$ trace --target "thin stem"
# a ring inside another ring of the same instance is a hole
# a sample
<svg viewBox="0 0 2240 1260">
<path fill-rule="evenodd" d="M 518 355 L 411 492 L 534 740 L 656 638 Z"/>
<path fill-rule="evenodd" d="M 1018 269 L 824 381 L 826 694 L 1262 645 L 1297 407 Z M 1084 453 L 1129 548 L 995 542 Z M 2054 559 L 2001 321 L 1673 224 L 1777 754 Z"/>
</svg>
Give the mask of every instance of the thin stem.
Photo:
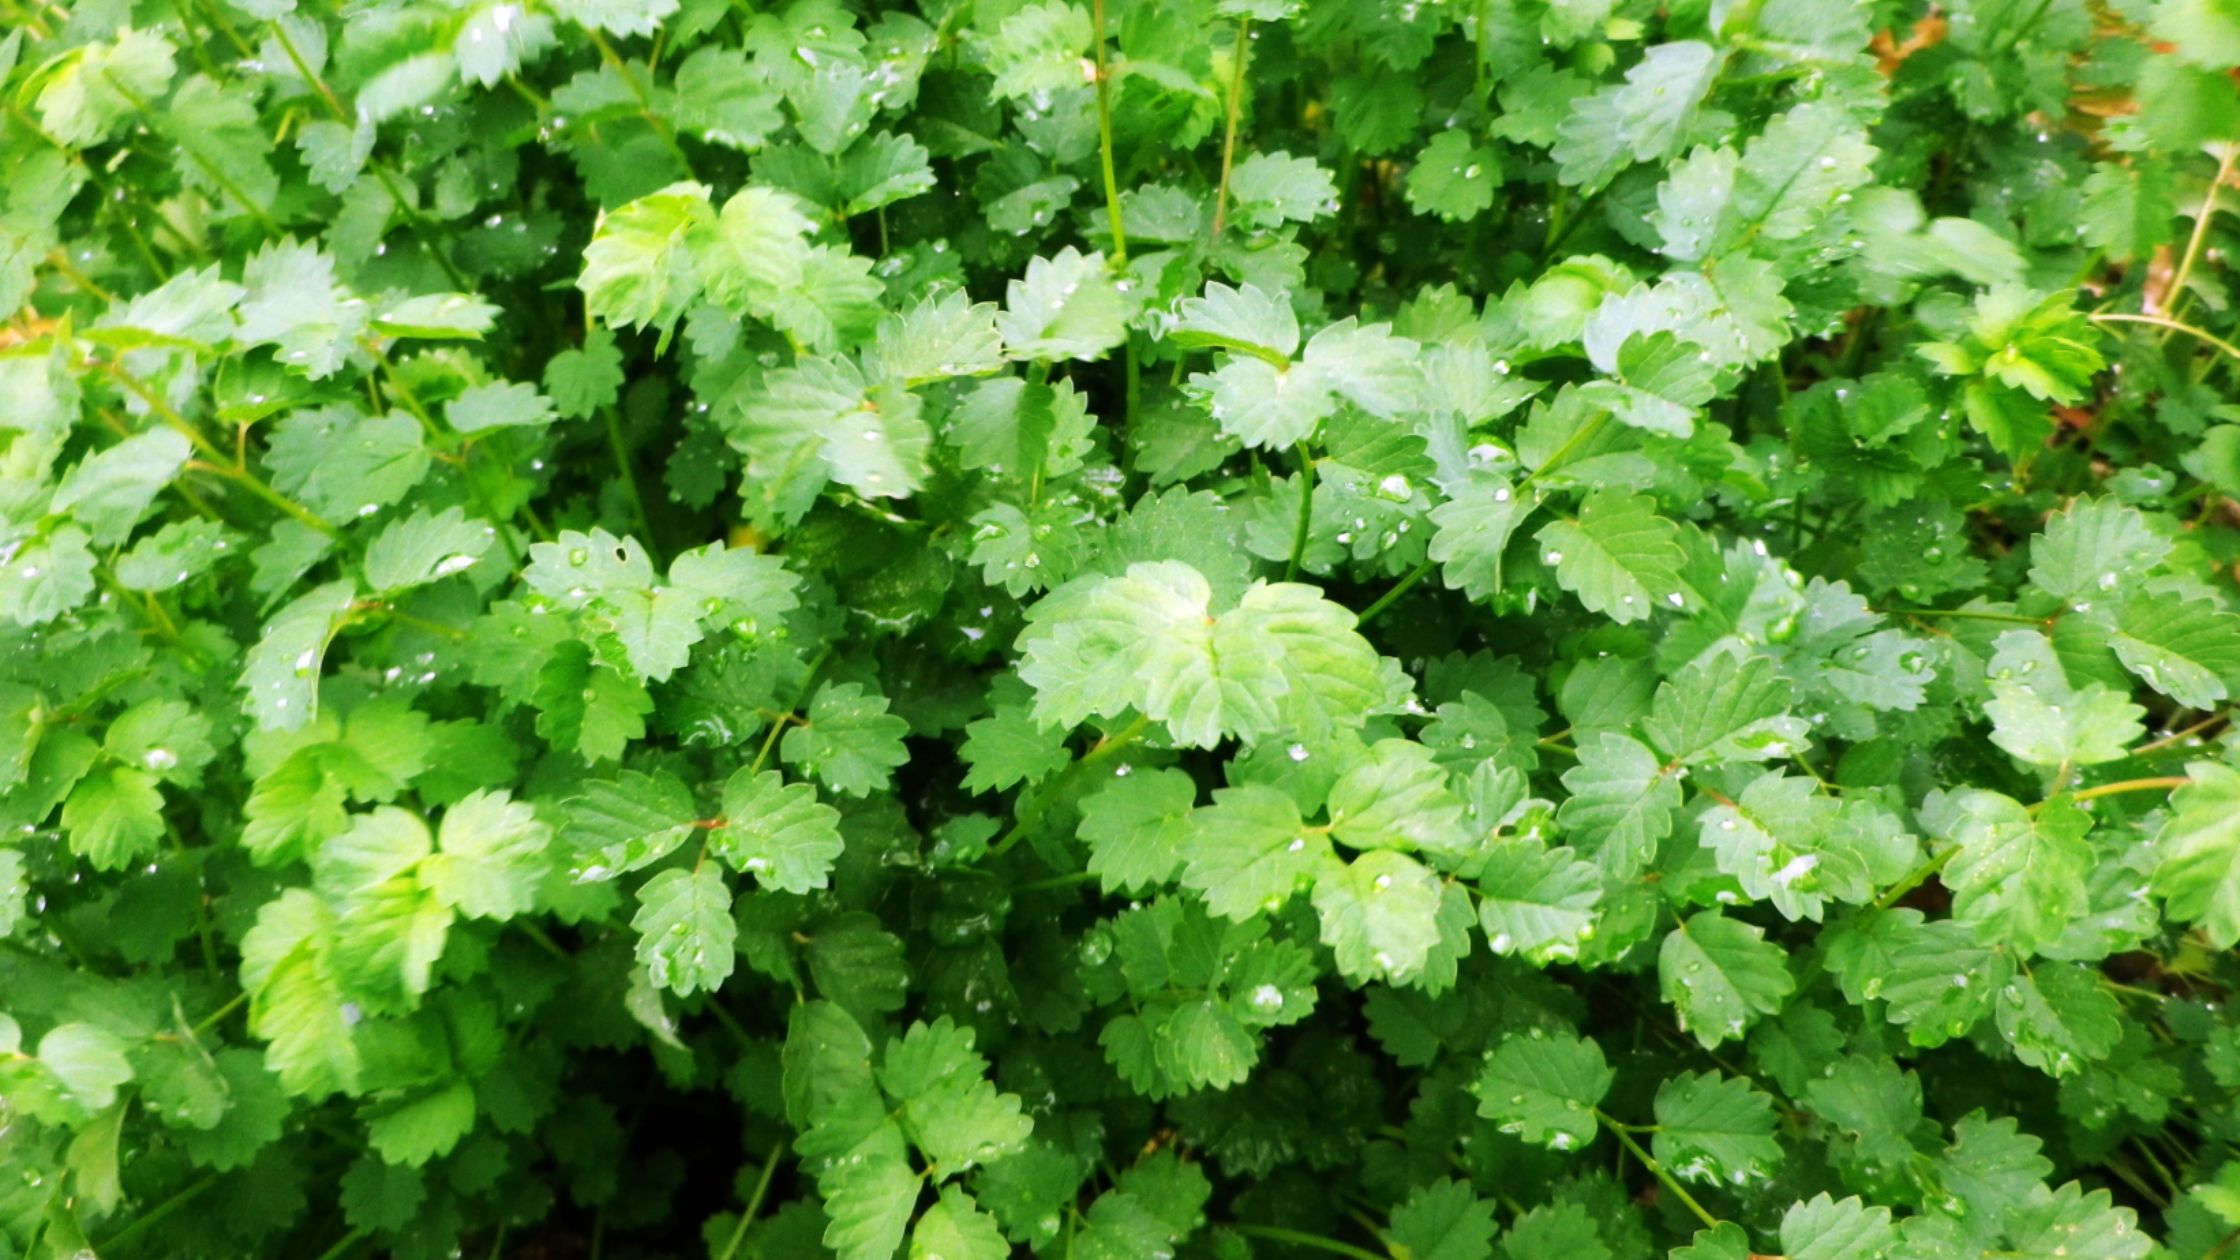
<svg viewBox="0 0 2240 1260">
<path fill-rule="evenodd" d="M 1226 123 L 1215 209 L 1211 227 L 1211 238 L 1217 242 L 1224 229 L 1227 203 L 1249 53 L 1250 15 L 1240 16 L 1234 50 L 1232 72 L 1226 108 Z"/>
<path fill-rule="evenodd" d="M 1315 486 L 1315 460 L 1306 443 L 1303 439 L 1298 446 L 1298 453 L 1301 463 L 1301 479 L 1300 502 L 1293 540 L 1285 571 L 1285 582 L 1296 581 L 1311 531 L 1313 498 Z"/>
<path fill-rule="evenodd" d="M 1356 626 L 1365 625 L 1383 612 L 1403 594 L 1433 570 L 1436 562 L 1427 558 L 1402 578 L 1382 596 L 1356 616 Z"/>
<path fill-rule="evenodd" d="M 248 996 L 244 991 L 190 1027 L 190 1033 L 198 1038 L 248 1001 Z"/>
<path fill-rule="evenodd" d="M 2176 320 L 2153 315 L 2106 312 L 2088 316 L 2095 323 L 2137 323 L 2161 328 L 2167 331 L 2185 333 L 2213 347 L 2229 358 L 2240 361 L 2240 347 L 2199 328 Z"/>
<path fill-rule="evenodd" d="M 1105 0 L 1093 0 L 1094 64 L 1101 169 L 1110 228 L 1114 244 L 1112 266 L 1124 266 L 1127 258 L 1127 248 L 1117 185 L 1105 40 Z"/>
<path fill-rule="evenodd" d="M 2187 245 L 2167 290 L 2170 296 L 2166 309 L 2174 315 L 2188 295 L 2187 283 L 2191 272 L 2203 248 L 2210 225 L 2216 214 L 2219 191 L 2232 174 L 2236 163 L 2240 161 L 2240 144 L 2228 145 L 2206 193 Z"/>
<path fill-rule="evenodd" d="M 769 731 L 748 771 L 750 777 L 763 769 L 780 736 L 787 727 L 787 718 L 806 702 L 818 674 L 833 652 L 829 643 L 810 664 L 796 699 L 786 712 L 773 720 Z"/>
<path fill-rule="evenodd" d="M 2154 776 L 2113 782 L 2077 791 L 2069 795 L 2073 802 L 2135 792 L 2171 790 L 2185 786 L 2192 781 L 2186 776 Z M 2031 808 L 2032 814 L 2043 808 L 2044 801 Z"/>
<path fill-rule="evenodd" d="M 775 1171 L 788 1143 L 782 1138 L 766 1158 L 762 1172 L 730 1238 L 715 1260 L 733 1260 L 743 1242 L 749 1228 L 757 1217 L 774 1177 Z"/>
<path fill-rule="evenodd" d="M 1060 772 L 1053 784 L 1071 777 L 1112 756 L 1141 737 L 1150 726 L 1149 716 L 1139 715 L 1135 721 L 1120 731 L 1109 735 Z M 1018 816 L 1011 827 L 988 848 L 990 857 L 1000 856 L 1016 844 L 1045 811 L 1040 807 Z"/>
<path fill-rule="evenodd" d="M 267 232 L 278 236 L 283 230 L 282 226 L 264 206 L 250 198 L 228 172 L 196 148 L 181 145 L 182 150 L 193 164 L 232 199 Z M 159 119 L 150 102 L 109 71 L 103 69 L 102 78 L 106 85 L 129 103 L 150 127 L 160 129 Z"/>
<path fill-rule="evenodd" d="M 383 165 L 369 162 L 369 170 L 383 186 L 392 203 L 405 217 L 422 243 L 454 289 L 470 293 L 474 286 L 456 267 L 435 241 L 435 226 L 421 214 L 414 200 L 408 200 L 397 178 Z M 312 69 L 295 44 L 284 24 L 276 19 L 267 24 L 299 76 L 310 83 L 335 120 L 347 126 L 354 124 L 354 117 L 330 86 Z"/>
<path fill-rule="evenodd" d="M 1948 610 L 1934 609 L 1894 608 L 1885 610 L 1888 614 L 1905 616 L 1921 619 L 1947 619 L 1978 620 L 2011 624 L 2044 625 L 2048 619 L 1984 610 L 1962 609 Z"/>
<path fill-rule="evenodd" d="M 1873 903 L 1875 909 L 1887 909 L 1925 881 L 1938 873 L 1958 853 L 1958 846 L 1953 846 L 1934 856 L 1904 876 Z"/>
<path fill-rule="evenodd" d="M 668 121 L 654 110 L 649 89 L 630 70 L 602 31 L 595 27 L 581 27 L 605 63 L 621 78 L 640 106 L 640 116 L 654 131 L 688 174 L 692 171 L 690 159 L 679 143 L 676 134 Z"/>
<path fill-rule="evenodd" d="M 212 1188 L 221 1179 L 218 1174 L 212 1173 L 197 1180 L 141 1215 L 118 1232 L 100 1243 L 96 1249 L 99 1254 L 106 1255 L 114 1254 Z"/>
<path fill-rule="evenodd" d="M 665 567 L 657 544 L 654 538 L 649 514 L 621 427 L 618 407 L 608 406 L 602 409 L 605 430 L 616 466 L 645 544 L 657 568 Z"/>
<path fill-rule="evenodd" d="M 1336 1255 L 1351 1257 L 1355 1260 L 1389 1260 L 1389 1255 L 1382 1255 L 1357 1246 L 1306 1232 L 1279 1227 L 1230 1222 L 1224 1227 L 1233 1233 L 1327 1252 Z"/>
<path fill-rule="evenodd" d="M 1013 885 L 1010 890 L 1015 894 L 1038 891 L 1051 891 L 1063 889 L 1094 881 L 1100 877 L 1096 872 L 1083 870 Z"/>
<path fill-rule="evenodd" d="M 352 1229 L 330 1248 L 319 1256 L 317 1260 L 337 1260 L 351 1250 L 366 1237 L 367 1231 L 361 1227 Z"/>
<path fill-rule="evenodd" d="M 2191 725 L 2131 750 L 2130 756 L 2135 758 L 2152 755 L 2173 747 L 2181 745 L 2212 727 L 2229 719 L 2229 714 L 2220 712 L 2212 714 Z"/>
<path fill-rule="evenodd" d="M 1594 1116 L 1608 1127 L 1616 1139 L 1637 1159 L 1701 1221 L 1706 1228 L 1717 1228 L 1721 1222 L 1707 1211 L 1629 1132 L 1630 1126 L 1621 1125 L 1599 1109 L 1594 1109 Z"/>
</svg>

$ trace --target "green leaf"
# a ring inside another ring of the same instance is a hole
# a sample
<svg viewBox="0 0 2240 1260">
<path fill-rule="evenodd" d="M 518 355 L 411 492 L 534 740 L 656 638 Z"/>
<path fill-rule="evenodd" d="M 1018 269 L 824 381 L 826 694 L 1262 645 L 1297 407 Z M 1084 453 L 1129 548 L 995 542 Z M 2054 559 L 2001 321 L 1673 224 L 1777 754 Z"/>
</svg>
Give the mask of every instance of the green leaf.
<svg viewBox="0 0 2240 1260">
<path fill-rule="evenodd" d="M 535 907 L 553 831 L 525 804 L 510 799 L 509 793 L 478 790 L 453 803 L 443 817 L 437 836 L 438 851 L 424 862 L 420 877 L 442 902 L 469 918 L 510 919 Z"/>
<path fill-rule="evenodd" d="M 1770 662 L 1759 656 L 1719 654 L 1705 658 L 1681 670 L 1659 686 L 1644 731 L 1655 745 L 1683 764 L 1769 760 L 1789 756 L 1804 745 L 1808 729 L 1804 722 L 1786 713 L 1786 703 L 1793 690 L 1781 680 Z"/>
<path fill-rule="evenodd" d="M 685 181 L 632 201 L 602 217 L 584 254 L 584 267 L 577 282 L 588 313 L 608 325 L 669 329 L 699 292 L 701 282 L 693 237 L 709 228 L 713 218 L 707 187 Z M 564 9 L 561 16 L 581 21 L 581 17 Z M 604 26 L 604 21 L 592 20 L 585 25 Z M 647 0 L 651 3 L 674 3 L 670 0 Z"/>
<path fill-rule="evenodd" d="M 1212 589 L 1200 571 L 1179 561 L 1133 563 L 1121 577 L 1083 577 L 1053 592 L 1028 612 L 1029 626 L 1021 638 L 1020 676 L 1036 690 L 1035 717 L 1043 723 L 1070 726 L 1094 716 L 1116 718 L 1133 709 L 1165 724 L 1178 743 L 1209 747 L 1228 735 L 1254 741 L 1284 733 L 1312 735 L 1360 723 L 1381 692 L 1376 653 L 1352 628 L 1352 615 L 1304 585 L 1257 584 L 1229 611 L 1211 615 Z"/>
<path fill-rule="evenodd" d="M 1337 188 L 1328 173 L 1311 159 L 1280 151 L 1252 154 L 1235 162 L 1230 181 L 1233 221 L 1246 232 L 1270 231 L 1287 222 L 1305 223 L 1336 211 L 1338 202 Z"/>
<path fill-rule="evenodd" d="M 958 1028 L 945 1017 L 930 1024 L 914 1022 L 898 1040 L 889 1043 L 877 1072 L 881 1089 L 900 1104 L 900 1119 L 912 1142 L 932 1162 L 941 1176 L 952 1176 L 1022 1150 L 1034 1127 L 1015 1095 L 1000 1092 L 986 1077 L 987 1062 L 974 1048 L 974 1033 L 968 1028 Z"/>
<path fill-rule="evenodd" d="M 1083 798 L 1079 837 L 1089 848 L 1088 868 L 1110 892 L 1141 892 L 1169 882 L 1181 871 L 1193 834 L 1192 813 L 1198 789 L 1188 775 L 1176 769 L 1133 770 L 1127 775 L 1111 778 L 1092 795 Z"/>
<path fill-rule="evenodd" d="M 1778 946 L 1766 941 L 1762 930 L 1712 911 L 1691 916 L 1664 937 L 1658 956 L 1660 992 L 1675 1007 L 1682 1029 L 1691 1032 L 1706 1049 L 1739 1036 L 1756 1016 L 1776 1013 L 1795 986 Z"/>
<path fill-rule="evenodd" d="M 156 851 L 166 830 L 162 814 L 163 797 L 155 778 L 139 768 L 112 765 L 97 767 L 77 783 L 62 807 L 61 822 L 73 853 L 85 858 L 97 870 L 119 870 L 142 860 Z"/>
<path fill-rule="evenodd" d="M 1366 757 L 1350 766 L 1330 787 L 1327 808 L 1334 837 L 1354 849 L 1382 848 L 1444 852 L 1463 852 L 1472 843 L 1464 827 L 1463 804 L 1449 789 L 1446 770 L 1436 762 L 1431 749 L 1413 741 L 1389 739 L 1372 744 Z"/>
<path fill-rule="evenodd" d="M 804 719 L 785 733 L 779 748 L 782 761 L 812 775 L 843 795 L 863 796 L 885 785 L 893 770 L 909 760 L 901 741 L 908 732 L 908 722 L 889 713 L 886 697 L 867 693 L 861 683 L 824 684 L 808 705 Z"/>
<path fill-rule="evenodd" d="M 1459 130 L 1440 131 L 1419 153 L 1415 164 L 1409 171 L 1406 189 L 1408 203 L 1419 213 L 1432 214 L 1449 222 L 1467 222 L 1492 207 L 1503 169 L 1495 151 L 1474 145 L 1469 133 Z"/>
<path fill-rule="evenodd" d="M 723 824 L 709 833 L 708 849 L 735 870 L 752 875 L 765 888 L 801 893 L 826 886 L 831 866 L 844 848 L 838 812 L 818 801 L 815 788 L 803 783 L 785 784 L 775 770 L 750 773 L 751 767 L 738 770 L 725 785 L 723 796 Z"/>
<path fill-rule="evenodd" d="M 1790 1260 L 1876 1260 L 1891 1253 L 1899 1240 L 1888 1208 L 1865 1206 L 1857 1196 L 1835 1201 L 1825 1192 L 1809 1200 L 1795 1204 L 1784 1214 L 1780 1228 L 1780 1238 Z"/>
<path fill-rule="evenodd" d="M 1658 1130 L 1653 1139 L 1655 1157 L 1680 1178 L 1714 1183 L 1727 1182 L 1737 1185 L 1770 1177 L 1781 1160 L 1781 1148 L 1774 1136 L 1778 1124 L 1772 1099 L 1745 1080 L 1705 1072 L 1683 1074 L 1667 1079 L 1658 1091 L 1654 1106 Z"/>
<path fill-rule="evenodd" d="M 2196 922 L 2220 950 L 2240 942 L 2240 772 L 2215 762 L 2199 761 L 2187 765 L 2188 784 L 2172 795 L 2174 813 L 2158 839 L 2159 857 L 2153 876 L 2154 891 L 2164 899 L 2167 914 L 2178 921 Z"/>
<path fill-rule="evenodd" d="M 1418 1187 L 1407 1201 L 1392 1211 L 1391 1239 L 1415 1260 L 1489 1260 L 1496 1231 L 1494 1201 L 1477 1198 L 1469 1183 L 1449 1178 L 1443 1178 Z"/>
<path fill-rule="evenodd" d="M 1723 63 L 1717 50 L 1701 42 L 1685 41 L 1648 47 L 1642 60 L 1627 72 L 1625 83 L 1579 99 L 1561 126 L 1553 154 L 1561 164 L 1560 177 L 1565 184 L 1597 189 L 1634 160 L 1657 160 L 1677 151 Z"/>
<path fill-rule="evenodd" d="M 986 58 L 994 80 L 990 90 L 999 97 L 1018 97 L 1056 92 L 1080 86 L 1082 79 L 1081 62 L 1094 34 L 1088 12 L 1063 0 L 1045 0 L 1013 10 L 986 42 Z"/>
<path fill-rule="evenodd" d="M 452 1151 L 474 1127 L 475 1101 L 472 1087 L 461 1080 L 433 1087 L 375 1110 L 367 1120 L 368 1144 L 385 1162 L 417 1167 Z"/>
<path fill-rule="evenodd" d="M 1575 959 L 1583 942 L 1593 935 L 1604 886 L 1597 868 L 1577 858 L 1569 848 L 1541 849 L 1522 841 L 1495 846 L 1488 854 L 1475 887 L 1480 896 L 1479 916 L 1493 953 L 1500 955 L 1515 953 L 1537 964 Z"/>
<path fill-rule="evenodd" d="M 956 1185 L 944 1187 L 938 1201 L 921 1215 L 910 1231 L 910 1260 L 1006 1260 L 1013 1253 L 993 1218 L 978 1209 L 972 1198 Z"/>
<path fill-rule="evenodd" d="M 1591 611 L 1603 613 L 1622 624 L 1647 619 L 1658 604 L 1680 594 L 1679 570 L 1684 558 L 1672 524 L 1655 513 L 1653 502 L 1646 496 L 1605 489 L 1588 495 L 1575 519 L 1553 521 L 1537 532 L 1543 561 L 1555 569 L 1558 582 Z"/>
<path fill-rule="evenodd" d="M 733 971 L 737 928 L 732 915 L 733 896 L 717 868 L 703 865 L 690 870 L 671 868 L 655 875 L 638 890 L 640 906 L 630 924 L 639 936 L 635 953 L 654 984 L 682 995 L 716 990 Z"/>
<path fill-rule="evenodd" d="M 1321 921 L 1321 940 L 1333 949 L 1340 972 L 1357 982 L 1377 979 L 1406 984 L 1419 974 L 1440 942 L 1441 884 L 1435 876 L 1415 860 L 1399 852 L 1380 850 L 1362 854 L 1343 866 L 1318 871 L 1312 899 Z"/>
<path fill-rule="evenodd" d="M 1116 286 L 1101 252 L 1084 255 L 1069 245 L 1053 257 L 1032 259 L 1021 279 L 1010 281 L 1003 311 L 996 323 L 1008 356 L 1014 360 L 1057 361 L 1099 358 L 1124 341 L 1132 304 Z"/>
<path fill-rule="evenodd" d="M 2019 760 L 2044 766 L 2087 765 L 2123 759 L 2128 746 L 2143 734 L 2143 708 L 2129 702 L 2124 695 L 2096 682 L 2073 687 L 2047 638 L 2033 630 L 2013 630 L 1998 636 L 1989 665 L 1991 699 L 1983 707 L 1993 723 L 1992 741 Z"/>
<path fill-rule="evenodd" d="M 132 1080 L 134 1074 L 125 1054 L 125 1044 L 111 1032 L 89 1023 L 73 1022 L 55 1025 L 40 1040 L 35 1058 L 49 1072 L 78 1109 L 89 1114 L 107 1109 L 116 1100 L 120 1088 Z"/>
<path fill-rule="evenodd" d="M 1501 593 L 1504 582 L 1504 553 L 1515 530 L 1537 505 L 1533 500 L 1518 496 L 1509 481 L 1489 472 L 1473 469 L 1467 477 L 1448 488 L 1448 500 L 1430 513 L 1437 530 L 1428 547 L 1429 558 L 1441 565 L 1442 579 L 1447 588 L 1462 590 L 1472 600 L 1489 600 Z"/>
<path fill-rule="evenodd" d="M 1974 923 L 1980 939 L 2032 952 L 2050 943 L 2087 910 L 2086 878 L 2095 857 L 2087 838 L 2093 819 L 2065 798 L 2054 798 L 2034 813 L 1999 793 L 1974 790 L 1959 794 L 1951 805 L 1950 835 L 1958 849 L 1942 875 L 1954 895 L 1954 917 Z"/>
<path fill-rule="evenodd" d="M 2170 544 L 2152 531 L 2141 512 L 2108 498 L 2080 498 L 2049 520 L 2044 530 L 2032 539 L 2030 581 L 2057 598 L 2070 601 L 2101 599 L 2126 579 L 2155 567 L 2170 550 Z"/>
<path fill-rule="evenodd" d="M 389 595 L 465 571 L 493 545 L 495 532 L 490 526 L 469 522 L 461 508 L 452 507 L 432 515 L 424 508 L 415 511 L 410 517 L 387 526 L 367 547 L 363 568 L 366 582 L 375 593 Z"/>
<path fill-rule="evenodd" d="M 2191 708 L 2210 709 L 2230 695 L 2230 679 L 2240 679 L 2240 616 L 2221 610 L 2208 599 L 2150 590 L 2126 597 L 2117 615 L 2118 631 L 2110 636 L 2109 645 L 2126 668 L 2156 690 Z"/>
<path fill-rule="evenodd" d="M 1215 790 L 1212 804 L 1192 812 L 1192 842 L 1185 851 L 1182 883 L 1203 895 L 1207 909 L 1220 916 L 1241 921 L 1281 906 L 1302 884 L 1329 865 L 1333 857 L 1327 839 L 1308 836 L 1294 801 L 1279 790 L 1257 784 Z"/>
<path fill-rule="evenodd" d="M 673 776 L 626 771 L 615 780 L 588 782 L 581 794 L 564 802 L 561 837 L 571 850 L 570 875 L 579 882 L 599 882 L 652 864 L 677 849 L 692 833 L 697 812 L 690 791 Z"/>
<path fill-rule="evenodd" d="M 1530 1143 L 1565 1151 L 1590 1143 L 1599 1129 L 1595 1109 L 1616 1079 L 1596 1042 L 1562 1033 L 1546 1034 L 1535 1028 L 1529 1035 L 1508 1036 L 1491 1052 L 1471 1089 L 1478 1099 L 1477 1114 Z"/>
<path fill-rule="evenodd" d="M 1582 850 L 1597 858 L 1603 870 L 1629 876 L 1649 863 L 1660 841 L 1671 832 L 1672 815 L 1682 801 L 1678 779 L 1647 746 L 1629 736 L 1604 730 L 1580 742 L 1578 765 L 1563 774 L 1561 781 L 1570 794 L 1557 815 L 1566 830 L 1578 837 Z"/>
<path fill-rule="evenodd" d="M 2046 963 L 2019 975 L 2000 990 L 1996 1011 L 1997 1024 L 2022 1061 L 2058 1078 L 2079 1071 L 2087 1063 L 2107 1057 L 2122 1037 L 2122 1013 L 2113 995 L 2103 986 L 2097 974 L 2082 967 Z"/>
<path fill-rule="evenodd" d="M 317 716 L 319 679 L 331 640 L 355 605 L 358 591 L 353 581 L 344 580 L 325 584 L 297 598 L 270 619 L 260 639 L 247 653 L 239 684 L 248 693 L 243 709 L 260 727 L 277 730 L 297 730 Z"/>
</svg>

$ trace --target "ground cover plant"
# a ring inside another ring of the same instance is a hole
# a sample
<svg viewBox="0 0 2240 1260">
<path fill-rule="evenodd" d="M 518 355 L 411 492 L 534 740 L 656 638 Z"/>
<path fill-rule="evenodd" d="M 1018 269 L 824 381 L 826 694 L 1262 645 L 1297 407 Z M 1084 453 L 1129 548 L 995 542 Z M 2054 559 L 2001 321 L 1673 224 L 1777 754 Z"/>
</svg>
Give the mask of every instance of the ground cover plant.
<svg viewBox="0 0 2240 1260">
<path fill-rule="evenodd" d="M 2240 407 L 2233 402 L 2240 14 L 2229 0 L 1312 0 L 794 0 L 0 0 L 0 1257 L 1307 1257 L 1504 1260 L 2130 1260 L 2239 1256 L 2240 749 L 2225 727 L 2240 672 Z"/>
</svg>

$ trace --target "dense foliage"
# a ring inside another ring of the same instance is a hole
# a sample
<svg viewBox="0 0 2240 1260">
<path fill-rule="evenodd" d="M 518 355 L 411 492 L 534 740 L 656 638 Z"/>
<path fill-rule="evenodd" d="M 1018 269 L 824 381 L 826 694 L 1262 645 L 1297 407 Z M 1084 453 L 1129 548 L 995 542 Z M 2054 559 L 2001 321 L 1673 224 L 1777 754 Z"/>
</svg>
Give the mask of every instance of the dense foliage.
<svg viewBox="0 0 2240 1260">
<path fill-rule="evenodd" d="M 2225 251 L 2240 244 L 2240 12 L 2230 0 L 1007 0 L 64 0 L 0 2 L 0 1257 L 647 1256 L 958 1260 L 1346 1255 L 1414 1260 L 1878 1260 L 2239 1256 L 2240 743 L 2223 732 L 2240 673 L 2240 314 Z"/>
</svg>

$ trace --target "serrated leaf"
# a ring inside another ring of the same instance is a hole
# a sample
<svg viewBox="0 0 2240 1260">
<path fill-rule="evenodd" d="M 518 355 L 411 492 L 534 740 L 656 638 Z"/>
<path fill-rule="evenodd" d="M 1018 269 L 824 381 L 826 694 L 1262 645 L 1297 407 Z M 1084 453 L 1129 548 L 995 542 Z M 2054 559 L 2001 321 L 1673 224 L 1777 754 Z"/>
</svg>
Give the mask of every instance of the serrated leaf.
<svg viewBox="0 0 2240 1260">
<path fill-rule="evenodd" d="M 1531 1035 L 1506 1036 L 1489 1056 L 1471 1088 L 1478 1100 L 1477 1113 L 1528 1142 L 1562 1151 L 1590 1143 L 1600 1128 L 1594 1111 L 1616 1078 L 1595 1041 L 1560 1033 L 1546 1035 L 1535 1029 Z"/>
<path fill-rule="evenodd" d="M 1757 1016 L 1777 1012 L 1795 986 L 1779 948 L 1765 940 L 1762 930 L 1712 911 L 1691 916 L 1665 936 L 1658 958 L 1660 993 L 1675 1007 L 1681 1026 L 1707 1048 L 1740 1035 Z"/>
<path fill-rule="evenodd" d="M 736 772 L 723 788 L 723 824 L 709 833 L 709 850 L 737 871 L 753 875 L 761 886 L 799 894 L 827 886 L 830 868 L 845 846 L 839 830 L 839 813 L 818 800 L 814 787 L 804 783 L 786 784 L 775 770 L 750 773 L 751 767 Z"/>
<path fill-rule="evenodd" d="M 672 868 L 655 874 L 638 891 L 639 908 L 630 925 L 638 933 L 637 958 L 646 968 L 654 984 L 684 995 L 717 989 L 733 971 L 737 927 L 732 915 L 733 896 L 716 867 L 701 866 L 691 870 Z"/>
<path fill-rule="evenodd" d="M 1658 1160 L 1681 1178 L 1714 1183 L 1727 1182 L 1738 1185 L 1771 1176 L 1781 1160 L 1781 1148 L 1774 1136 L 1777 1124 L 1773 1100 L 1743 1080 L 1704 1071 L 1671 1077 L 1659 1089 L 1654 1103 L 1657 1126 L 1652 1148 Z"/>
<path fill-rule="evenodd" d="M 1647 618 L 1659 603 L 1679 593 L 1679 572 L 1683 557 L 1672 523 L 1657 515 L 1648 497 L 1604 489 L 1587 496 L 1575 519 L 1554 521 L 1537 531 L 1543 561 L 1555 569 L 1557 581 L 1591 611 L 1603 613 L 1622 624 Z"/>
</svg>

